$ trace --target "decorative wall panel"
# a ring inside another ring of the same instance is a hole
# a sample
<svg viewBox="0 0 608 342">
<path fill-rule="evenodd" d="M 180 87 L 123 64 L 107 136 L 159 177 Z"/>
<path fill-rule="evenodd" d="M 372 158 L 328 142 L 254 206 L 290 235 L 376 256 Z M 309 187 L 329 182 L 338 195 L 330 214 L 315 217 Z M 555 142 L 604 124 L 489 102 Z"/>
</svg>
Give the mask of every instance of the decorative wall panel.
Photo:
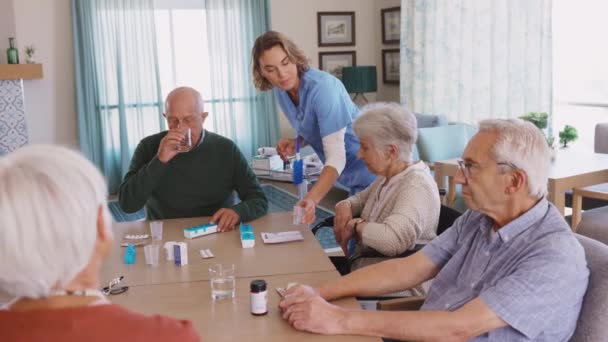
<svg viewBox="0 0 608 342">
<path fill-rule="evenodd" d="M 28 142 L 28 137 L 27 128 L 24 110 L 24 104 L 23 85 L 22 80 L 0 80 L 0 155 L 10 152 L 24 145 Z"/>
</svg>

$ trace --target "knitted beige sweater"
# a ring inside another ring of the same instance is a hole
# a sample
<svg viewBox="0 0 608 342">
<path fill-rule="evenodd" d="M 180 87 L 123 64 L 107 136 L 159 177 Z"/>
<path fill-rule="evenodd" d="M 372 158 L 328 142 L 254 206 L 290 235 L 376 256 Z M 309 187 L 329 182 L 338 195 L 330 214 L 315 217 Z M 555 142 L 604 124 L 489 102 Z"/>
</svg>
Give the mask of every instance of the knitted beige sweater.
<svg viewBox="0 0 608 342">
<path fill-rule="evenodd" d="M 346 199 L 351 205 L 353 217 L 360 217 L 367 221 L 363 226 L 362 237 L 354 254 L 365 253 L 366 249 L 371 248 L 380 253 L 389 257 L 398 255 L 415 245 L 416 240 L 430 240 L 436 237 L 436 231 L 439 217 L 440 201 L 437 186 L 427 166 L 422 161 L 412 165 L 393 177 L 385 184 L 386 177 L 379 177 L 363 191 Z"/>
</svg>

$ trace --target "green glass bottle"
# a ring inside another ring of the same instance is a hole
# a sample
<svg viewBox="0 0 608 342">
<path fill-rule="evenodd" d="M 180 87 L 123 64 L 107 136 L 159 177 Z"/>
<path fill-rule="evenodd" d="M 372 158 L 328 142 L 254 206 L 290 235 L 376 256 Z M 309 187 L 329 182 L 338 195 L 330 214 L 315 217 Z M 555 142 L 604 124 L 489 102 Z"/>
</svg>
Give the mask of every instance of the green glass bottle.
<svg viewBox="0 0 608 342">
<path fill-rule="evenodd" d="M 18 51 L 15 47 L 15 38 L 10 36 L 9 40 L 9 44 L 10 46 L 7 50 L 7 58 L 8 64 L 19 64 L 19 60 Z"/>
</svg>

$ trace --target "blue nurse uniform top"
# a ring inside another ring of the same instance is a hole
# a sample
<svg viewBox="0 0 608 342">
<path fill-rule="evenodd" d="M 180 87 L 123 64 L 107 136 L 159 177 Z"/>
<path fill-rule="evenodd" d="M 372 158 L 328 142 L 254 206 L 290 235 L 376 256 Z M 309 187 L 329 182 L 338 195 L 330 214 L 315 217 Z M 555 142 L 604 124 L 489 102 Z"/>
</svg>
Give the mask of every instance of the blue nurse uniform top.
<svg viewBox="0 0 608 342">
<path fill-rule="evenodd" d="M 273 91 L 281 108 L 291 125 L 296 131 L 315 151 L 324 164 L 326 159 L 322 143 L 322 138 L 346 127 L 345 138 L 346 162 L 343 172 L 337 180 L 342 184 L 350 188 L 352 194 L 362 190 L 366 187 L 375 179 L 374 175 L 369 173 L 364 163 L 356 157 L 360 144 L 352 129 L 352 123 L 359 113 L 359 109 L 350 98 L 342 82 L 329 73 L 312 68 L 300 75 L 299 92 L 299 105 L 295 105 L 285 90 L 275 87 Z"/>
</svg>

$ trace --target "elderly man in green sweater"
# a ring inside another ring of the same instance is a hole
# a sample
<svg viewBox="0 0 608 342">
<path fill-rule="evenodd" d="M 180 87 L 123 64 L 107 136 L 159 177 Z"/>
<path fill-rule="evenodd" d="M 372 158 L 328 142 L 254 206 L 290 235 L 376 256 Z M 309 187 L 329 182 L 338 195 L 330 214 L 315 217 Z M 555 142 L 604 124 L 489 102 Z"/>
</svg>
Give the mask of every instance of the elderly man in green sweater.
<svg viewBox="0 0 608 342">
<path fill-rule="evenodd" d="M 119 202 L 122 209 L 127 212 L 134 212 L 145 206 L 148 219 L 161 219 L 204 216 L 212 216 L 211 222 L 216 222 L 220 231 L 231 230 L 239 221 L 249 221 L 264 215 L 268 208 L 267 200 L 253 172 L 239 149 L 231 140 L 203 129 L 203 124 L 208 115 L 204 110 L 202 96 L 193 88 L 181 87 L 174 90 L 167 96 L 164 115 L 167 120 L 169 130 L 146 137 L 138 145 L 131 161 L 130 167 L 119 189 Z M 237 191 L 241 202 L 233 206 L 232 199 L 233 190 Z"/>
</svg>

